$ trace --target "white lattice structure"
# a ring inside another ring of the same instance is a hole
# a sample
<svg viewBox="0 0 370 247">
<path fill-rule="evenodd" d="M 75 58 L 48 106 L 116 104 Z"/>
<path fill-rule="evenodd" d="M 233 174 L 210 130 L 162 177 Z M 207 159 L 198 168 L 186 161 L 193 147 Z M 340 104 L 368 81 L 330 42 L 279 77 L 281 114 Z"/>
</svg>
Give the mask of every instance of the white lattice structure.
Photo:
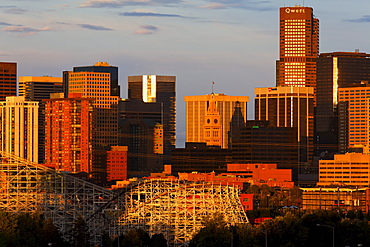
<svg viewBox="0 0 370 247">
<path fill-rule="evenodd" d="M 231 225 L 248 222 L 246 215 L 241 206 L 240 197 L 240 190 L 233 186 L 209 183 L 199 183 L 175 181 L 163 181 L 147 180 L 142 183 L 132 187 L 123 194 L 123 202 L 124 212 L 119 219 L 118 223 L 121 233 L 125 233 L 132 228 L 142 228 L 151 234 L 162 233 L 168 241 L 171 246 L 178 246 L 187 245 L 187 242 L 203 227 L 202 222 L 207 216 L 212 216 L 216 213 L 220 213 L 224 215 L 226 221 Z"/>
<path fill-rule="evenodd" d="M 39 212 L 44 214 L 46 218 L 51 218 L 56 226 L 60 229 L 67 239 L 73 224 L 79 216 L 83 217 L 87 223 L 92 237 L 91 244 L 100 244 L 102 231 L 108 230 L 111 223 L 116 221 L 118 209 L 117 194 L 101 187 L 63 173 L 58 173 L 54 170 L 31 162 L 12 155 L 0 152 L 0 209 L 9 212 Z M 113 214 L 106 212 L 114 212 Z"/>
</svg>

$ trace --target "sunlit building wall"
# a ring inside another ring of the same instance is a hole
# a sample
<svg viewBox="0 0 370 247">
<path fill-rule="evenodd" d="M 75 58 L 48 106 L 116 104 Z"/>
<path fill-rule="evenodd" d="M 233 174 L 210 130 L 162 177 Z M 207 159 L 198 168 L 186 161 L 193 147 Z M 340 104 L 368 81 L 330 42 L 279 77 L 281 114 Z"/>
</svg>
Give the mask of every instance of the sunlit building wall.
<svg viewBox="0 0 370 247">
<path fill-rule="evenodd" d="M 210 105 L 210 102 L 214 101 L 216 105 L 216 109 L 219 115 L 219 123 L 222 127 L 222 131 L 221 135 L 222 143 L 220 146 L 223 148 L 228 148 L 228 133 L 230 129 L 230 124 L 236 107 L 240 108 L 241 113 L 245 122 L 247 118 L 247 102 L 249 102 L 249 96 L 232 96 L 226 95 L 222 93 L 211 93 L 213 94 L 194 96 L 185 96 L 184 98 L 186 105 L 186 142 L 206 142 L 204 127 L 207 119 L 207 112 Z"/>
<path fill-rule="evenodd" d="M 5 101 L 0 102 L 0 145 L 1 151 L 9 153 L 36 163 L 38 162 L 38 102 L 34 101 L 26 101 L 24 96 L 12 96 L 8 97 L 7 96 Z"/>
<path fill-rule="evenodd" d="M 284 7 L 280 8 L 280 57 L 276 65 L 276 85 L 281 86 L 316 87 L 316 59 L 319 53 L 319 20 L 314 17 L 312 7 L 293 6 L 295 7 Z"/>
<path fill-rule="evenodd" d="M 107 179 L 108 181 L 119 180 L 125 180 L 128 178 L 127 173 L 127 157 L 128 147 L 126 146 L 112 146 L 111 150 L 107 152 Z"/>
<path fill-rule="evenodd" d="M 370 141 L 370 86 L 368 82 L 364 82 L 363 84 L 359 84 L 355 87 L 339 88 L 338 93 L 339 108 L 340 110 L 338 114 L 339 120 L 339 150 L 343 152 L 347 151 L 351 148 L 360 146 L 369 147 Z"/>
<path fill-rule="evenodd" d="M 49 99 L 51 93 L 63 93 L 63 81 L 62 77 L 42 76 L 20 76 L 19 79 L 19 96 L 25 96 L 26 100 L 37 101 L 39 102 L 39 134 L 38 132 L 39 140 L 39 162 L 40 164 L 44 163 L 45 151 L 44 145 L 45 135 L 45 125 L 44 121 L 45 117 L 44 110 L 45 112 L 45 107 L 43 99 Z"/>
<path fill-rule="evenodd" d="M 44 100 L 45 104 L 45 163 L 54 166 L 57 171 L 65 171 L 74 173 L 83 172 L 90 173 L 92 170 L 92 133 L 93 127 L 92 123 L 93 117 L 93 99 L 81 98 L 79 94 L 69 94 L 69 98 L 58 97 L 63 95 L 54 94 L 51 99 Z"/>
</svg>

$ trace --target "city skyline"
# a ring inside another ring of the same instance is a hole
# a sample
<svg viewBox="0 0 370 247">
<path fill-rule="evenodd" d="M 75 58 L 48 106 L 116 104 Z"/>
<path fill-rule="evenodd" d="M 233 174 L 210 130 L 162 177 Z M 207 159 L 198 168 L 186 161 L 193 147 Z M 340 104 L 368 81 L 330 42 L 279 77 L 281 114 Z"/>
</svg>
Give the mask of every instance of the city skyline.
<svg viewBox="0 0 370 247">
<path fill-rule="evenodd" d="M 249 96 L 252 102 L 254 98 L 253 91 L 255 87 L 270 87 L 275 85 L 275 62 L 279 56 L 279 8 L 285 6 L 303 5 L 302 1 L 262 1 L 256 2 L 239 0 L 229 1 L 197 1 L 193 2 L 176 0 L 120 1 L 107 0 L 103 1 L 74 0 L 51 2 L 45 0 L 29 1 L 11 1 L 5 0 L 0 7 L 2 14 L 0 21 L 0 29 L 3 34 L 3 45 L 0 51 L 1 61 L 18 62 L 18 76 L 40 76 L 44 75 L 61 76 L 63 71 L 75 66 L 91 65 L 99 61 L 105 61 L 119 68 L 119 80 L 121 87 L 121 98 L 127 98 L 127 77 L 131 75 L 150 74 L 173 75 L 177 77 L 177 144 L 185 142 L 185 104 L 183 98 L 187 95 L 199 95 L 211 93 L 212 80 L 215 82 L 215 92 L 220 92 L 230 95 Z M 363 2 L 353 0 L 350 5 L 343 0 L 337 1 L 329 0 L 324 2 L 317 1 L 305 1 L 304 6 L 313 7 L 315 16 L 320 20 L 320 52 L 351 51 L 358 49 L 362 52 L 369 52 L 367 45 L 370 34 L 363 32 L 370 20 Z M 248 107 L 248 119 L 253 119 L 253 102 Z"/>
</svg>

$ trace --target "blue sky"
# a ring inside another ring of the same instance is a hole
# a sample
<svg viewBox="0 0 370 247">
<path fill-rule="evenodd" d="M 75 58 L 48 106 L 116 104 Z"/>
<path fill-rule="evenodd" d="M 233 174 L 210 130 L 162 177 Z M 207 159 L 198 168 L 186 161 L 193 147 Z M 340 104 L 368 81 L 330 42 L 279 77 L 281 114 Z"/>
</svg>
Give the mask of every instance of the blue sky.
<svg viewBox="0 0 370 247">
<path fill-rule="evenodd" d="M 0 61 L 14 61 L 18 63 L 18 75 L 42 75 L 61 76 L 62 70 L 71 70 L 73 66 L 91 65 L 98 61 L 104 61 L 119 67 L 120 79 L 123 99 L 127 96 L 127 75 L 150 74 L 177 75 L 177 114 L 178 142 L 181 146 L 184 141 L 185 121 L 185 107 L 183 101 L 184 95 L 200 95 L 210 93 L 212 80 L 215 84 L 214 91 L 232 95 L 248 95 L 253 102 L 253 88 L 275 86 L 275 60 L 278 59 L 279 7 L 287 6 L 302 5 L 304 1 L 275 0 L 119 0 L 2 0 L 0 4 L 0 28 L 1 36 Z M 352 51 L 356 49 L 370 53 L 370 3 L 362 0 L 305 0 L 304 5 L 313 7 L 316 17 L 320 19 L 320 52 L 343 51 Z M 253 104 L 250 103 L 248 117 L 253 120 Z"/>
</svg>

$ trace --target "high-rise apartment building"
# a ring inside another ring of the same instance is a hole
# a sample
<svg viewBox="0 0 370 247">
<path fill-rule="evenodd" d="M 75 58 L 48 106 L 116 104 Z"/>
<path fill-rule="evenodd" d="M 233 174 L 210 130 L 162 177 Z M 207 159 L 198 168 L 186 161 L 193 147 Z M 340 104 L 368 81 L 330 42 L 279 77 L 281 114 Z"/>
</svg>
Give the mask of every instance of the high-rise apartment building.
<svg viewBox="0 0 370 247">
<path fill-rule="evenodd" d="M 45 129 L 45 125 L 44 121 L 45 117 L 44 110 L 45 112 L 45 107 L 43 99 L 49 99 L 52 93 L 63 93 L 63 81 L 62 77 L 40 76 L 23 76 L 19 78 L 19 96 L 24 96 L 26 100 L 35 101 L 39 102 L 39 122 L 38 120 L 39 127 L 39 131 L 38 135 L 39 139 L 39 153 L 38 155 L 39 159 L 38 163 L 40 164 L 44 163 L 45 153 L 44 143 L 45 137 L 44 131 Z"/>
<path fill-rule="evenodd" d="M 249 96 L 230 96 L 220 93 L 212 93 L 212 94 L 196 96 L 185 96 L 184 99 L 186 103 L 186 142 L 206 142 L 204 127 L 207 120 L 207 113 L 212 101 L 216 104 L 216 109 L 219 115 L 219 123 L 222 127 L 221 137 L 222 141 L 221 145 L 218 145 L 224 148 L 228 148 L 228 133 L 230 129 L 230 123 L 232 119 L 234 113 L 235 107 L 239 107 L 244 121 L 246 121 L 247 115 L 247 102 L 249 102 Z"/>
<path fill-rule="evenodd" d="M 334 153 L 338 152 L 338 115 L 339 89 L 349 87 L 370 81 L 370 54 L 357 52 L 342 52 L 322 53 L 317 60 L 317 78 L 315 128 L 316 153 Z M 356 97 L 362 97 L 359 93 Z M 354 99 L 351 104 L 356 102 Z M 352 100 L 355 97 L 352 94 Z"/>
<path fill-rule="evenodd" d="M 347 152 L 350 148 L 359 147 L 359 146 L 368 148 L 370 143 L 370 84 L 366 82 L 362 84 L 358 84 L 354 87 L 340 88 L 338 90 L 338 99 L 339 105 L 338 113 L 339 121 L 338 126 L 339 152 Z"/>
<path fill-rule="evenodd" d="M 17 94 L 17 65 L 16 63 L 6 62 L 0 62 L 0 101 L 5 101 L 7 96 L 16 96 Z"/>
<path fill-rule="evenodd" d="M 0 102 L 0 150 L 20 157 L 36 163 L 38 162 L 38 102 L 34 101 L 26 101 L 24 96 L 8 96 L 5 101 Z"/>
<path fill-rule="evenodd" d="M 307 162 L 312 160 L 313 152 L 313 134 L 314 128 L 313 124 L 314 110 L 313 104 L 314 96 L 314 88 L 310 87 L 301 87 L 288 86 L 284 87 L 255 88 L 255 120 L 260 120 L 269 121 L 271 126 L 280 127 L 293 127 L 297 128 L 297 136 L 300 147 L 300 155 L 299 160 L 302 162 Z"/>
<path fill-rule="evenodd" d="M 79 94 L 70 93 L 68 98 L 63 98 L 63 94 L 52 94 L 52 98 L 44 100 L 45 104 L 45 164 L 50 164 L 54 166 L 57 171 L 66 171 L 74 173 L 84 172 L 88 173 L 92 173 L 92 153 L 93 109 L 93 99 L 85 98 L 81 98 Z"/>
<path fill-rule="evenodd" d="M 71 93 L 80 93 L 82 98 L 87 98 L 94 99 L 93 108 L 94 108 L 93 133 L 93 165 L 92 169 L 93 177 L 97 183 L 105 183 L 107 169 L 106 158 L 106 151 L 110 150 L 112 146 L 116 146 L 118 142 L 118 134 L 117 107 L 119 99 L 119 96 L 112 96 L 111 85 L 111 73 L 107 72 L 98 72 L 82 71 L 80 72 L 65 72 L 63 77 L 68 77 L 68 95 Z"/>
<path fill-rule="evenodd" d="M 176 76 L 149 75 L 142 75 L 138 76 L 128 76 L 128 96 L 129 100 L 141 100 L 145 102 L 156 102 L 162 104 L 162 119 L 161 124 L 163 125 L 164 145 L 164 159 L 165 165 L 169 163 L 172 149 L 175 147 L 176 143 Z"/>
<path fill-rule="evenodd" d="M 316 87 L 316 59 L 319 53 L 319 20 L 314 17 L 312 7 L 293 6 L 295 7 L 284 7 L 280 8 L 280 57 L 276 64 L 276 86 L 287 86 L 310 87 Z"/>
</svg>

